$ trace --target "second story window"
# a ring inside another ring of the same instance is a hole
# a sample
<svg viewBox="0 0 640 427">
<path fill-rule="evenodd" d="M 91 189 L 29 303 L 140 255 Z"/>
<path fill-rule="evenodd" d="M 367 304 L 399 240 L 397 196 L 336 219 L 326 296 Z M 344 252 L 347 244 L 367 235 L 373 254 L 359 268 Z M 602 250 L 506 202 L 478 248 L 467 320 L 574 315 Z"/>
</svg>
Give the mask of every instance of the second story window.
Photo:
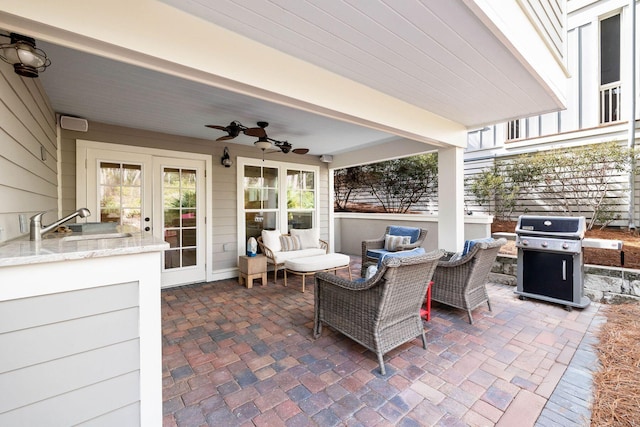
<svg viewBox="0 0 640 427">
<path fill-rule="evenodd" d="M 605 123 L 614 122 L 620 120 L 620 97 L 621 93 L 620 74 L 620 15 L 618 14 L 600 21 L 600 27 L 600 123 Z"/>
<path fill-rule="evenodd" d="M 472 151 L 486 148 L 490 148 L 495 146 L 494 127 L 487 127 L 489 126 L 479 129 L 468 132 L 467 137 L 467 151 Z"/>
<path fill-rule="evenodd" d="M 507 123 L 507 140 L 515 140 L 520 139 L 525 137 L 525 133 L 524 124 L 522 119 L 517 119 Z"/>
</svg>

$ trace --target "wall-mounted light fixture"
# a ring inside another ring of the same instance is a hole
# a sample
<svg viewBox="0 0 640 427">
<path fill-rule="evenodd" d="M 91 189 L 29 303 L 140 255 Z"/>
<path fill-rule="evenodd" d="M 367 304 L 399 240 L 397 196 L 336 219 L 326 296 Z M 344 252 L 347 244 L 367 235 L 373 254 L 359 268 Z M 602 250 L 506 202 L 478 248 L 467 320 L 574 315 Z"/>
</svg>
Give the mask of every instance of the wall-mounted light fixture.
<svg viewBox="0 0 640 427">
<path fill-rule="evenodd" d="M 223 153 L 223 155 L 221 158 L 221 164 L 226 167 L 228 168 L 232 166 L 233 164 L 233 162 L 230 157 L 227 146 L 226 148 L 225 146 Z"/>
<path fill-rule="evenodd" d="M 19 75 L 24 77 L 33 78 L 38 77 L 38 73 L 43 71 L 52 64 L 45 52 L 35 47 L 35 39 L 15 33 L 10 33 L 10 35 L 0 34 L 0 35 L 10 38 L 10 43 L 0 44 L 0 59 L 14 66 L 14 71 Z"/>
</svg>

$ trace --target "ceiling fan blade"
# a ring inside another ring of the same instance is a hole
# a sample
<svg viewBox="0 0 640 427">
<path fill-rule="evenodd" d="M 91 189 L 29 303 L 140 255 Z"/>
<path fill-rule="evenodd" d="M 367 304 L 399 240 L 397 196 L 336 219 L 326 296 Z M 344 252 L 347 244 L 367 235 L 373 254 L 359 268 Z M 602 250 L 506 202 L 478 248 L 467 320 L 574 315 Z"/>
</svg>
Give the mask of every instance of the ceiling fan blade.
<svg viewBox="0 0 640 427">
<path fill-rule="evenodd" d="M 256 128 L 248 128 L 243 131 L 244 134 L 250 136 L 259 138 L 267 136 L 266 131 L 262 128 L 258 127 Z"/>
<path fill-rule="evenodd" d="M 207 127 L 220 130 L 227 131 L 228 131 L 228 128 L 226 126 L 214 125 L 205 125 L 205 127 Z"/>
<path fill-rule="evenodd" d="M 257 123 L 258 127 L 250 128 L 244 128 L 243 131 L 244 134 L 249 136 L 261 138 L 266 138 L 267 136 L 265 129 L 269 124 L 268 122 L 264 121 L 258 121 Z"/>
<path fill-rule="evenodd" d="M 300 155 L 307 154 L 309 151 L 309 149 L 305 148 L 297 148 L 292 150 L 293 153 L 300 154 Z"/>
<path fill-rule="evenodd" d="M 230 135 L 226 135 L 221 137 L 220 137 L 215 140 L 217 141 L 221 141 L 230 140 L 235 138 L 235 136 Z"/>
</svg>

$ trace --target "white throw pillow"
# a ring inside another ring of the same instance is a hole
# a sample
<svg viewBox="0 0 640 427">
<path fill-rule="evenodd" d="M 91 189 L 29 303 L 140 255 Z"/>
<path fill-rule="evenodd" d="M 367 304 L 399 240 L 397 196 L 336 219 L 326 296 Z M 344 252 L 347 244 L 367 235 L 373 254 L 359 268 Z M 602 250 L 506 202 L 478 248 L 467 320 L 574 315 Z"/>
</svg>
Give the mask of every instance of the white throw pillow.
<svg viewBox="0 0 640 427">
<path fill-rule="evenodd" d="M 291 229 L 289 233 L 293 236 L 298 236 L 302 245 L 302 249 L 316 248 L 320 248 L 319 239 L 319 235 L 316 229 Z"/>
<path fill-rule="evenodd" d="M 385 237 L 385 244 L 384 249 L 392 252 L 397 251 L 399 245 L 405 245 L 410 244 L 411 236 L 397 236 L 386 234 Z"/>
<path fill-rule="evenodd" d="M 262 240 L 264 245 L 274 252 L 278 252 L 281 251 L 280 234 L 281 236 L 280 230 L 262 230 L 261 237 L 262 235 Z"/>
</svg>

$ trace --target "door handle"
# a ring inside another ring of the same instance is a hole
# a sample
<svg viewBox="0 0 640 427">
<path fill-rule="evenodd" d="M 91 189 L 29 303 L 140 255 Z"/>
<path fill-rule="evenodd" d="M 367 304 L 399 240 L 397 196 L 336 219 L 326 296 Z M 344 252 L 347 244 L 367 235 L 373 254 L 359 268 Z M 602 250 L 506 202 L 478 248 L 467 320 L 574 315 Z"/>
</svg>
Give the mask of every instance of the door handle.
<svg viewBox="0 0 640 427">
<path fill-rule="evenodd" d="M 566 281 L 566 260 L 563 260 L 562 263 L 562 280 L 565 281 Z"/>
</svg>

